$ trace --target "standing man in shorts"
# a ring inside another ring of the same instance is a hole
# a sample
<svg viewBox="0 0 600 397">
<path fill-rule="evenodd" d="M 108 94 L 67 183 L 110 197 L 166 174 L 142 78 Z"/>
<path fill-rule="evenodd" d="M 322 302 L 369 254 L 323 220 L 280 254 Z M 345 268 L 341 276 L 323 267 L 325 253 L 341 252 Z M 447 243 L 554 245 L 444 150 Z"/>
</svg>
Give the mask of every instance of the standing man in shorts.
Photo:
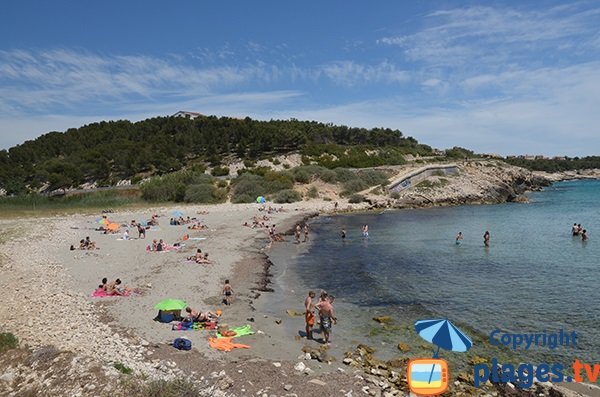
<svg viewBox="0 0 600 397">
<path fill-rule="evenodd" d="M 309 291 L 308 295 L 305 300 L 305 312 L 306 332 L 308 341 L 313 339 L 312 334 L 312 329 L 315 323 L 314 305 L 312 301 L 316 295 L 313 291 Z"/>
<path fill-rule="evenodd" d="M 332 328 L 332 324 L 337 322 L 337 320 L 332 303 L 333 303 L 333 296 L 329 296 L 326 291 L 322 291 L 321 294 L 320 300 L 315 306 L 319 311 L 320 322 L 321 332 L 324 338 L 324 343 L 329 344 L 331 328 Z"/>
</svg>

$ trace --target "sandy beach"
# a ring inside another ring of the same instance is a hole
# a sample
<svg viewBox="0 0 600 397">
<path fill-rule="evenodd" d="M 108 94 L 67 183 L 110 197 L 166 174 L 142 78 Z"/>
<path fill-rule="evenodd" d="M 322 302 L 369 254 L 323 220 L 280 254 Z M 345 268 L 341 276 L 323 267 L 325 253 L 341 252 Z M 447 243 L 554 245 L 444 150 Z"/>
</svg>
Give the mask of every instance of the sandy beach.
<svg viewBox="0 0 600 397">
<path fill-rule="evenodd" d="M 267 290 L 278 287 L 272 275 L 286 269 L 269 269 L 270 240 L 267 229 L 246 227 L 245 222 L 252 223 L 253 217 L 267 215 L 266 225 L 276 224 L 278 233 L 286 233 L 297 223 L 315 215 L 335 212 L 333 201 L 312 201 L 283 205 L 283 211 L 270 214 L 258 211 L 258 204 L 165 207 L 134 210 L 119 210 L 106 216 L 113 222 L 124 225 L 158 215 L 159 226 L 148 230 L 145 239 L 137 239 L 137 231 L 129 227 L 131 240 L 121 240 L 124 226 L 118 234 L 107 234 L 97 231 L 100 213 L 4 220 L 0 220 L 0 300 L 0 331 L 13 333 L 31 352 L 19 351 L 1 355 L 0 395 L 17 396 L 26 389 L 32 395 L 61 396 L 122 396 L 121 382 L 128 377 L 119 368 L 127 368 L 146 381 L 185 379 L 198 387 L 197 396 L 267 396 L 362 395 L 385 396 L 408 395 L 402 359 L 382 361 L 370 354 L 367 347 L 359 347 L 349 355 L 335 343 L 327 350 L 321 343 L 299 337 L 304 326 L 303 316 L 290 316 L 285 310 L 302 311 L 302 301 L 291 307 L 282 307 Z M 153 305 L 165 298 L 183 299 L 196 310 L 223 310 L 219 322 L 234 327 L 250 324 L 255 333 L 237 339 L 251 348 L 223 352 L 210 348 L 208 339 L 215 331 L 172 331 L 171 325 L 154 321 L 157 311 Z M 93 298 L 91 294 L 103 278 L 118 279 L 140 292 L 127 297 Z M 176 210 L 207 225 L 206 230 L 188 230 L 187 225 L 171 226 L 168 221 Z M 458 374 L 452 394 L 478 394 L 467 374 Z M 167 244 L 183 243 L 181 250 L 164 252 L 147 252 L 146 247 L 155 239 L 163 239 Z M 295 244 L 290 234 L 277 246 L 295 255 L 307 251 L 309 244 Z M 235 292 L 233 305 L 222 304 L 222 284 L 228 278 Z M 178 336 L 192 340 L 193 348 L 190 352 L 176 350 L 169 344 Z M 199 264 L 185 260 L 199 248 L 208 253 L 212 264 Z M 98 250 L 68 250 L 87 236 L 97 243 Z M 579 395 L 561 386 L 540 385 L 546 392 L 564 396 Z M 597 391 L 577 384 L 582 395 L 597 395 Z M 365 206 L 352 206 L 344 202 L 338 210 L 359 210 Z M 498 389 L 498 395 L 510 394 L 508 390 Z M 528 395 L 524 389 L 513 395 Z M 494 391 L 490 383 L 486 392 Z"/>
<path fill-rule="evenodd" d="M 334 372 L 335 381 L 330 381 L 328 386 L 311 384 L 318 388 L 339 392 L 339 385 L 354 383 L 336 369 L 339 365 L 322 364 L 316 361 L 306 362 L 307 371 L 294 371 L 293 366 L 303 355 L 304 340 L 287 334 L 282 322 L 295 321 L 303 327 L 303 317 L 291 318 L 284 311 L 278 318 L 264 315 L 255 309 L 257 299 L 264 299 L 265 275 L 269 238 L 267 229 L 242 226 L 246 222 L 251 224 L 254 215 L 267 215 L 257 210 L 258 206 L 222 204 L 213 206 L 185 206 L 114 212 L 106 215 L 110 221 L 124 225 L 158 215 L 159 225 L 148 230 L 145 239 L 137 239 L 138 232 L 129 227 L 131 239 L 127 241 L 121 239 L 125 226 L 116 234 L 107 234 L 97 231 L 100 214 L 62 216 L 2 221 L 2 249 L 0 298 L 4 303 L 0 309 L 1 332 L 12 332 L 20 341 L 35 350 L 49 346 L 81 356 L 79 372 L 85 373 L 98 364 L 106 376 L 115 377 L 119 375 L 113 364 L 121 363 L 136 372 L 157 379 L 172 379 L 183 374 L 197 374 L 211 392 L 224 373 L 209 380 L 209 368 L 224 368 L 254 361 L 253 371 L 238 370 L 237 376 L 251 379 L 248 385 L 236 381 L 238 395 L 245 395 L 254 384 L 254 395 L 263 378 L 261 367 L 286 369 L 308 378 L 300 378 L 302 383 L 315 376 L 330 376 L 326 372 Z M 172 331 L 171 325 L 153 321 L 157 313 L 153 305 L 165 298 L 183 299 L 192 307 L 201 311 L 221 309 L 223 313 L 218 322 L 234 327 L 250 324 L 256 334 L 239 338 L 251 348 L 220 352 L 210 347 L 207 342 L 209 331 Z M 268 224 L 276 224 L 278 233 L 288 231 L 296 222 L 321 212 L 333 211 L 333 202 L 312 201 L 280 206 L 284 210 L 268 215 Z M 97 298 L 90 296 L 103 277 L 113 280 L 119 277 L 126 286 L 140 289 L 130 296 Z M 183 211 L 184 217 L 197 218 L 209 227 L 205 230 L 188 230 L 187 225 L 171 226 L 169 220 L 173 210 Z M 146 248 L 154 239 L 162 239 L 169 244 L 179 242 L 185 245 L 179 251 L 147 252 Z M 177 351 L 168 345 L 178 336 L 192 340 L 193 349 L 191 353 Z M 222 284 L 229 278 L 235 292 L 233 305 L 225 306 L 222 302 Z M 68 250 L 87 235 L 97 244 L 97 250 Z M 199 249 L 210 254 L 211 264 L 199 264 L 185 260 Z M 83 386 L 72 395 L 96 395 Z M 234 394 L 236 387 L 228 385 L 222 389 Z M 184 234 L 189 234 L 190 240 L 183 241 Z"/>
</svg>

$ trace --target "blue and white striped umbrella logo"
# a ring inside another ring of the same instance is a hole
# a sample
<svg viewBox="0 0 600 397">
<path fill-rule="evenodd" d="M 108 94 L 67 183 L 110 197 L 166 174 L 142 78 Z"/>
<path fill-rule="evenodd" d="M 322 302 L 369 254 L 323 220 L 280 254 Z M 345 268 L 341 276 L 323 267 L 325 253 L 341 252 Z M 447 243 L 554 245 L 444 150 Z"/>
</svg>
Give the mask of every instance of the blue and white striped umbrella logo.
<svg viewBox="0 0 600 397">
<path fill-rule="evenodd" d="M 419 336 L 438 347 L 437 352 L 434 354 L 434 358 L 438 356 L 439 350 L 440 347 L 447 350 L 458 352 L 466 352 L 472 345 L 471 339 L 451 323 L 450 321 L 442 319 L 437 319 L 433 320 L 420 320 L 415 323 L 415 328 Z"/>
</svg>

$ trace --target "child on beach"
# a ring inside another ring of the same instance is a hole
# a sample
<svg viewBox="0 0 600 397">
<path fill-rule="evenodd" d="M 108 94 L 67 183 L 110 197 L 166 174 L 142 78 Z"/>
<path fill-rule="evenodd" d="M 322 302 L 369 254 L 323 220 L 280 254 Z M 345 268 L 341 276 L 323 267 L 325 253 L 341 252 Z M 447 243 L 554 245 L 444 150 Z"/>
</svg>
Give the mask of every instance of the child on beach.
<svg viewBox="0 0 600 397">
<path fill-rule="evenodd" d="M 226 279 L 223 288 L 223 294 L 224 296 L 223 301 L 226 305 L 230 305 L 232 300 L 233 294 L 233 290 L 230 284 L 228 279 Z"/>
</svg>

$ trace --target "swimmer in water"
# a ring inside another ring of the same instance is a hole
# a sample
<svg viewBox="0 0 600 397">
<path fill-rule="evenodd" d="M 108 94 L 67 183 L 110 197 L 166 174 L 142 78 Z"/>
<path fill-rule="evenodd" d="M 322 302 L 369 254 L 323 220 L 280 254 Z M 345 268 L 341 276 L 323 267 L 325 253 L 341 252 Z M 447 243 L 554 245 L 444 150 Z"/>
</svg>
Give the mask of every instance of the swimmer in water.
<svg viewBox="0 0 600 397">
<path fill-rule="evenodd" d="M 459 231 L 456 237 L 456 245 L 460 245 L 461 244 L 461 240 L 463 240 L 463 237 L 462 232 Z"/>
</svg>

